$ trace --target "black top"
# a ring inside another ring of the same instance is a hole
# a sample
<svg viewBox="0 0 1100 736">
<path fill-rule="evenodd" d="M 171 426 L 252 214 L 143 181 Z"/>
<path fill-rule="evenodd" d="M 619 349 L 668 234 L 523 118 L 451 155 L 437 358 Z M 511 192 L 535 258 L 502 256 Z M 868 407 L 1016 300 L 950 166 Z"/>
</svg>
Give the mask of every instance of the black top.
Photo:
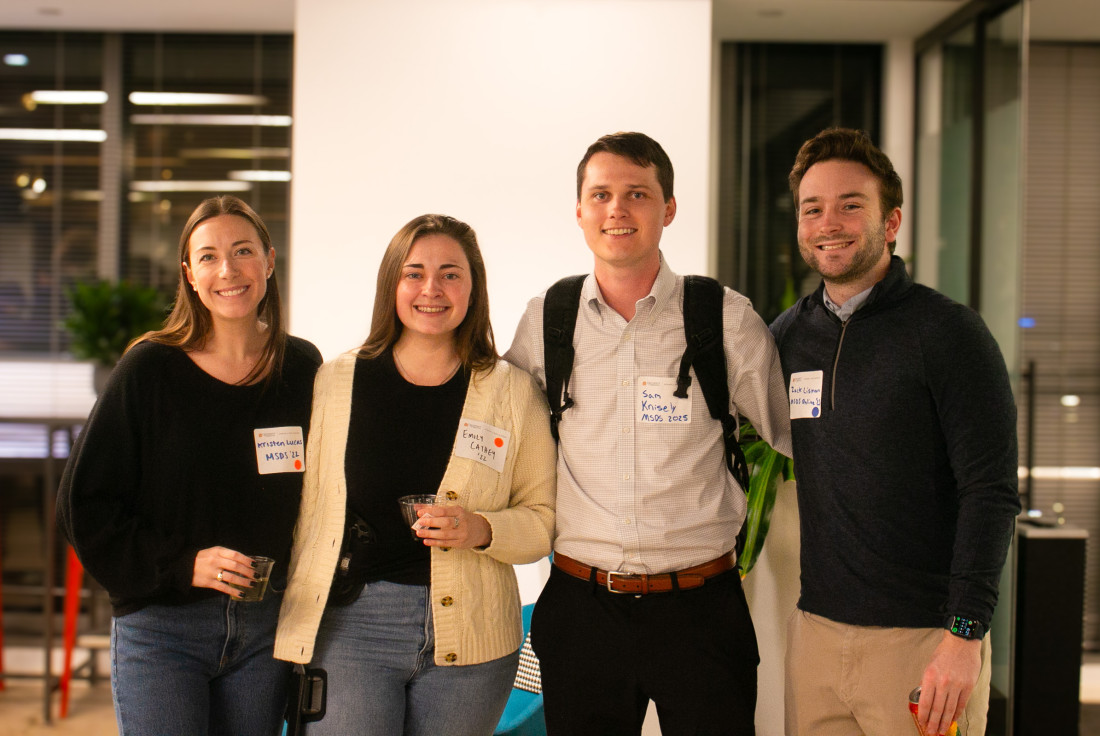
<svg viewBox="0 0 1100 736">
<path fill-rule="evenodd" d="M 901 259 L 894 256 L 888 275 L 874 288 L 867 301 L 845 324 L 823 304 L 822 287 L 782 314 L 773 325 L 788 387 L 792 373 L 822 371 L 820 417 L 791 420 L 801 526 L 801 609 L 847 624 L 904 627 L 941 627 L 952 614 L 975 619 L 988 626 L 997 599 L 998 581 L 1019 511 L 1015 404 L 1002 354 L 978 313 L 929 288 L 912 282 Z"/>
<path fill-rule="evenodd" d="M 391 350 L 375 359 L 359 359 L 356 363 L 345 461 L 348 507 L 374 528 L 377 541 L 367 558 L 365 566 L 353 572 L 357 578 L 369 581 L 383 580 L 405 584 L 426 585 L 430 583 L 430 548 L 414 538 L 400 511 L 397 498 L 405 495 L 437 493 L 451 456 L 469 382 L 469 374 L 462 370 L 440 386 L 417 386 L 406 381 L 396 369 Z"/>
<path fill-rule="evenodd" d="M 75 548 L 85 568 L 108 591 L 116 617 L 153 604 L 179 605 L 223 593 L 191 585 L 196 553 L 202 549 L 220 545 L 249 555 L 266 555 L 276 560 L 271 584 L 283 587 L 290 555 L 291 537 L 300 501 L 302 474 L 298 472 L 260 474 L 254 429 L 293 426 L 308 431 L 313 379 L 322 357 L 311 343 L 289 336 L 279 384 L 229 385 L 204 372 L 181 349 L 147 341 L 135 346 L 120 360 L 74 446 L 59 487 L 57 510 L 58 525 Z"/>
</svg>

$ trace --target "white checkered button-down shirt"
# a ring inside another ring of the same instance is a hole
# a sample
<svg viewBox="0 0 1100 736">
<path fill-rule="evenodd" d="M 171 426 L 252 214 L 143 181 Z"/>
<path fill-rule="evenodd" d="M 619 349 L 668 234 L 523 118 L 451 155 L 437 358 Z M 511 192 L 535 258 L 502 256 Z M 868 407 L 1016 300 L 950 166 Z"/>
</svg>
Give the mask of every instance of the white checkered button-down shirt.
<svg viewBox="0 0 1100 736">
<path fill-rule="evenodd" d="M 746 514 L 746 496 L 727 469 L 720 422 L 711 418 L 694 371 L 689 391 L 690 421 L 671 424 L 643 421 L 640 406 L 643 379 L 675 379 L 686 344 L 683 322 L 683 278 L 673 273 L 662 258 L 660 271 L 649 295 L 637 302 L 635 317 L 628 322 L 606 304 L 593 275 L 588 276 L 583 286 L 574 339 L 576 355 L 568 389 L 576 404 L 562 415 L 560 434 L 555 550 L 584 563 L 608 570 L 652 574 L 682 569 L 714 559 L 733 548 Z M 772 334 L 744 296 L 726 288 L 723 311 L 723 335 L 732 410 L 751 421 L 762 436 L 779 451 L 791 455 L 788 399 Z M 543 343 L 543 294 L 530 301 L 506 359 L 530 372 L 545 387 Z"/>
</svg>

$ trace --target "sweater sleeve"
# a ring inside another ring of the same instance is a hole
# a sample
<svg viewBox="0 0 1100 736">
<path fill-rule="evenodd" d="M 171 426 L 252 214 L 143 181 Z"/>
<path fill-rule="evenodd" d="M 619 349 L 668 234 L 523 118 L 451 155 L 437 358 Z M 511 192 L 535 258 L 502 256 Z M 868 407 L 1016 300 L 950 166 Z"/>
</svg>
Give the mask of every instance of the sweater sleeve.
<svg viewBox="0 0 1100 736">
<path fill-rule="evenodd" d="M 511 413 L 516 431 L 514 436 L 516 456 L 510 482 L 508 508 L 491 512 L 479 512 L 490 523 L 494 539 L 484 552 L 498 561 L 509 564 L 524 564 L 534 562 L 550 553 L 553 530 L 556 486 L 556 445 L 550 433 L 546 400 L 528 373 L 504 364 L 499 364 L 496 370 L 509 371 Z"/>
<path fill-rule="evenodd" d="M 1015 518 L 1019 512 L 1016 409 L 1007 371 L 1000 349 L 980 317 L 967 307 L 951 304 L 955 314 L 942 315 L 930 310 L 923 341 L 927 375 L 931 385 L 957 490 L 958 514 L 945 616 L 959 615 L 989 624 L 997 598 L 999 578 L 1013 534 Z"/>
<path fill-rule="evenodd" d="M 87 570 L 114 598 L 148 598 L 172 592 L 185 592 L 190 588 L 196 549 L 188 549 L 182 532 L 163 533 L 140 522 L 138 512 L 143 485 L 143 454 L 149 451 L 142 430 L 149 418 L 149 394 L 155 387 L 159 369 L 151 355 L 157 346 L 139 345 L 118 364 L 74 446 L 60 483 L 57 501 L 57 523 Z"/>
</svg>

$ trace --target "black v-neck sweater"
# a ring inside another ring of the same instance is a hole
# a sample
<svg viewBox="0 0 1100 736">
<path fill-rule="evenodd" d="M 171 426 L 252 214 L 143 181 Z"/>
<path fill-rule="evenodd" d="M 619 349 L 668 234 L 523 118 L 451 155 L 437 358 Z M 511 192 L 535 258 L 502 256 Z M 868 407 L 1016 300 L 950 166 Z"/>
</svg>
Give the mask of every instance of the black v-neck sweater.
<svg viewBox="0 0 1100 736">
<path fill-rule="evenodd" d="M 307 341 L 289 337 L 278 384 L 229 385 L 204 372 L 180 349 L 149 341 L 137 345 L 119 362 L 73 448 L 59 487 L 57 510 L 58 525 L 74 546 L 86 570 L 109 592 L 115 615 L 121 616 L 152 604 L 180 605 L 222 593 L 192 586 L 195 555 L 202 549 L 221 545 L 249 555 L 267 555 L 276 560 L 272 584 L 281 588 L 286 576 L 292 533 L 300 502 L 302 474 L 298 472 L 259 474 L 254 429 L 293 426 L 308 432 L 314 374 L 322 361 L 318 350 Z"/>
</svg>

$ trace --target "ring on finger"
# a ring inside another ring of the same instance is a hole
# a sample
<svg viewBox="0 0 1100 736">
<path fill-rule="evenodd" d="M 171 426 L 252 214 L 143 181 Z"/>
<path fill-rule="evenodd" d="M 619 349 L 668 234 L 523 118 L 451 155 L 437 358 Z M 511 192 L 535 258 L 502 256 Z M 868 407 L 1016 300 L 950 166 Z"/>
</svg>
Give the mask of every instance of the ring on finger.
<svg viewBox="0 0 1100 736">
<path fill-rule="evenodd" d="M 455 529 L 459 528 L 460 522 L 459 517 L 455 516 L 453 519 L 454 527 Z"/>
<path fill-rule="evenodd" d="M 223 582 L 223 575 L 225 571 L 224 569 L 220 570 L 215 579 L 219 582 Z"/>
</svg>

